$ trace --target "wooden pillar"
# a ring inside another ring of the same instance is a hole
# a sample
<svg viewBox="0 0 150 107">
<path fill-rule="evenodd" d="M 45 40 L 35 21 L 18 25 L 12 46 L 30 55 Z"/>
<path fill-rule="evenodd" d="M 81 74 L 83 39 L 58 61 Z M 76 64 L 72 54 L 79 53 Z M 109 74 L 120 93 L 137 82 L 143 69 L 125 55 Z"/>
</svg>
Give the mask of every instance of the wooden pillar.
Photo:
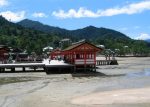
<svg viewBox="0 0 150 107">
<path fill-rule="evenodd" d="M 23 72 L 25 72 L 25 67 L 22 68 Z"/>
<path fill-rule="evenodd" d="M 15 72 L 15 68 L 11 68 L 11 71 L 14 72 Z"/>
<path fill-rule="evenodd" d="M 76 65 L 74 65 L 74 74 L 76 71 Z"/>
<path fill-rule="evenodd" d="M 96 73 L 96 65 L 94 65 L 94 70 Z"/>
<path fill-rule="evenodd" d="M 69 64 L 70 62 L 70 51 L 69 53 Z"/>
<path fill-rule="evenodd" d="M 36 71 L 36 67 L 34 67 L 34 71 Z"/>
<path fill-rule="evenodd" d="M 96 66 L 96 52 L 94 52 L 94 62 Z"/>
<path fill-rule="evenodd" d="M 76 56 L 76 52 L 72 52 L 74 53 L 74 64 L 75 66 Z"/>
<path fill-rule="evenodd" d="M 86 71 L 86 54 L 85 45 L 84 47 L 84 51 L 83 56 L 84 54 L 83 58 L 84 56 L 84 71 Z"/>
<path fill-rule="evenodd" d="M 72 63 L 71 61 L 72 65 L 74 61 L 74 53 L 72 51 L 71 55 L 72 53 Z"/>
<path fill-rule="evenodd" d="M 46 73 L 46 67 L 43 67 L 43 69 Z"/>
</svg>

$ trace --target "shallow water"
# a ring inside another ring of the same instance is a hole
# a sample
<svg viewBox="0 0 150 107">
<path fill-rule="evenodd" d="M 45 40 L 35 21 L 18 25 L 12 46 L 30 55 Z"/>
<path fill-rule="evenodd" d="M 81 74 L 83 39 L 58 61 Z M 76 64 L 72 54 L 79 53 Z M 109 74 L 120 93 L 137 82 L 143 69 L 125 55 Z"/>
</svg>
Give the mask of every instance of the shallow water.
<svg viewBox="0 0 150 107">
<path fill-rule="evenodd" d="M 134 73 L 130 73 L 126 74 L 126 77 L 129 78 L 142 77 L 149 77 L 150 75 L 150 69 L 144 69 L 144 71 Z"/>
</svg>

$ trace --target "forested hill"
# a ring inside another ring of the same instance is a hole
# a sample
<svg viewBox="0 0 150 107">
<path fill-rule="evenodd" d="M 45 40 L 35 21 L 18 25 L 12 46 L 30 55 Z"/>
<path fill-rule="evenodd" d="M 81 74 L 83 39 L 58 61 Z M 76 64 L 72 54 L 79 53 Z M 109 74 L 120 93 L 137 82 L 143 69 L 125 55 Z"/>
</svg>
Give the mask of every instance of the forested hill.
<svg viewBox="0 0 150 107">
<path fill-rule="evenodd" d="M 101 28 L 103 27 L 99 28 L 93 26 L 89 26 L 84 28 L 71 31 L 71 34 L 74 36 L 78 36 L 76 37 L 82 38 L 89 39 L 87 38 L 94 39 L 101 38 L 102 39 L 111 38 L 118 39 L 116 38 L 120 39 L 118 38 L 127 39 L 131 39 L 124 34 L 114 30 L 106 28 Z"/>
<path fill-rule="evenodd" d="M 145 40 L 145 41 L 150 43 L 150 39 L 149 39 Z"/>
<path fill-rule="evenodd" d="M 57 27 L 55 27 L 43 24 L 37 21 L 33 21 L 28 19 L 25 19 L 17 23 L 18 24 L 24 27 L 29 28 L 36 30 L 38 30 L 46 33 L 53 34 L 66 38 L 64 37 L 70 37 L 69 32 L 68 30 Z"/>
<path fill-rule="evenodd" d="M 36 30 L 34 30 L 20 26 L 20 25 L 7 21 L 6 19 L 1 16 L 0 17 L 0 45 L 7 45 L 13 47 L 18 47 L 22 49 L 27 50 L 30 54 L 30 52 L 35 51 L 38 53 L 41 53 L 42 52 L 42 48 L 48 45 L 52 45 L 54 44 L 58 45 L 60 38 L 58 36 L 50 34 Z"/>
<path fill-rule="evenodd" d="M 23 20 L 17 23 L 20 25 L 24 27 L 30 28 L 52 34 L 58 34 L 59 36 L 70 37 L 74 37 L 80 39 L 95 39 L 102 38 L 100 39 L 112 38 L 117 39 L 115 38 L 120 39 L 118 38 L 123 39 L 131 39 L 125 35 L 124 34 L 114 30 L 105 28 L 98 28 L 93 26 L 89 26 L 81 29 L 73 30 L 68 30 L 57 27 L 49 26 L 50 25 L 45 25 L 37 21 L 33 21 L 28 19 L 24 19 L 26 20 Z"/>
</svg>

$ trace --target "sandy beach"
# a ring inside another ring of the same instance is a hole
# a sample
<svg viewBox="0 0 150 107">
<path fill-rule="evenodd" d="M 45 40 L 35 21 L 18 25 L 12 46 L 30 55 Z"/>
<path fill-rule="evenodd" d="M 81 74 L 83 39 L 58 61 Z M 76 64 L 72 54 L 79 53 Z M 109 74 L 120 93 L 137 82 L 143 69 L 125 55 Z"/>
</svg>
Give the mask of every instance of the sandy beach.
<svg viewBox="0 0 150 107">
<path fill-rule="evenodd" d="M 121 58 L 117 58 L 119 65 L 98 66 L 97 71 L 105 74 L 107 76 L 85 77 L 74 77 L 70 74 L 54 74 L 46 75 L 46 73 L 7 73 L 9 74 L 3 73 L 0 74 L 0 107 L 150 107 L 150 57 L 125 57 Z"/>
</svg>

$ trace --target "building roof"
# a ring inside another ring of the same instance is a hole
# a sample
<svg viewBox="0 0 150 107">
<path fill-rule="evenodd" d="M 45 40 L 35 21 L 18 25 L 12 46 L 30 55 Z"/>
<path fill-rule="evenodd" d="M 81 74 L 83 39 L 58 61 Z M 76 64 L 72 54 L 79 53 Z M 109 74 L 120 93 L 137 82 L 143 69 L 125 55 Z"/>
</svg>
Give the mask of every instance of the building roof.
<svg viewBox="0 0 150 107">
<path fill-rule="evenodd" d="M 61 53 L 61 49 L 57 48 L 50 53 L 52 54 L 56 54 Z"/>
<path fill-rule="evenodd" d="M 44 46 L 43 51 L 48 50 L 53 50 L 53 47 L 48 46 L 46 47 L 45 48 Z"/>
<path fill-rule="evenodd" d="M 102 50 L 102 48 L 100 48 L 84 40 L 82 41 L 81 41 L 74 43 L 70 46 L 63 50 L 64 51 L 69 51 L 74 49 L 84 44 L 89 44 L 90 45 L 98 51 Z"/>
<path fill-rule="evenodd" d="M 3 49 L 7 51 L 10 51 L 10 47 L 9 47 L 5 45 L 0 45 L 0 50 L 4 50 Z"/>
<path fill-rule="evenodd" d="M 70 40 L 69 38 L 64 38 L 66 39 L 62 39 L 61 42 L 67 41 L 71 41 Z"/>
<path fill-rule="evenodd" d="M 22 53 L 23 51 L 23 50 L 19 48 L 15 48 L 11 51 L 14 53 Z"/>
</svg>

